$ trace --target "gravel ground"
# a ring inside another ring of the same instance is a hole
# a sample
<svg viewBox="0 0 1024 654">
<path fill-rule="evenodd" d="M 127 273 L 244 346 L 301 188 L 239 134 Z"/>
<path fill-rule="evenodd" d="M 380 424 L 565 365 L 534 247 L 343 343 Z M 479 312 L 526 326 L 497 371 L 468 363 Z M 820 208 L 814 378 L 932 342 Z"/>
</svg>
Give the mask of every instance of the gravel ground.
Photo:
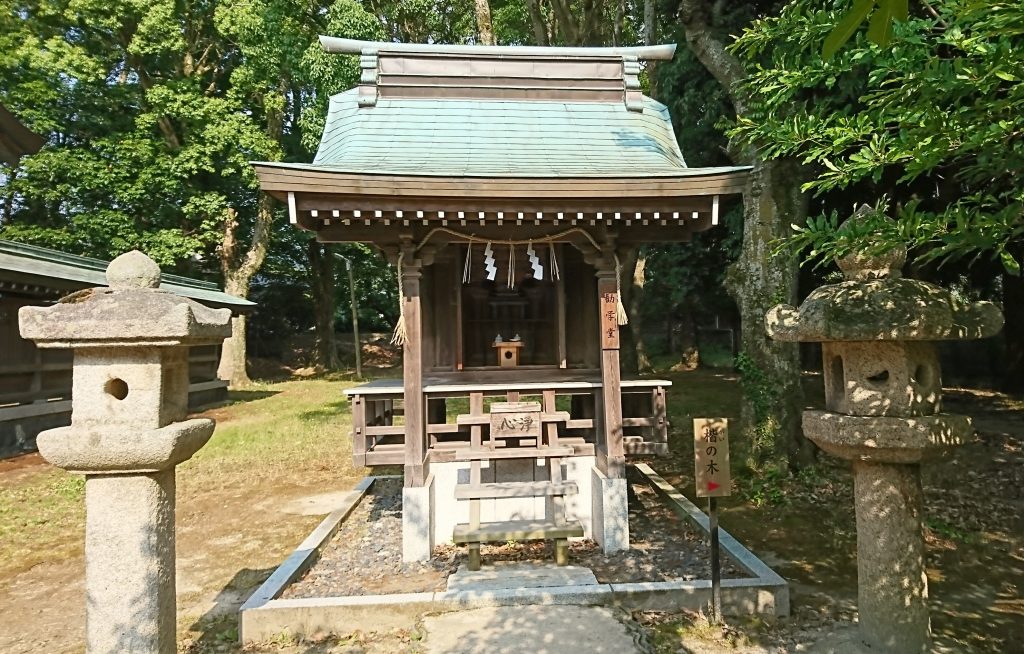
<svg viewBox="0 0 1024 654">
<path fill-rule="evenodd" d="M 444 591 L 448 578 L 466 559 L 465 547 L 438 546 L 429 562 L 401 563 L 401 480 L 389 479 L 376 482 L 324 549 L 320 558 L 304 576 L 285 590 L 283 598 L 319 597 Z M 617 583 L 686 580 L 710 577 L 709 548 L 702 532 L 690 523 L 682 521 L 659 499 L 654 490 L 631 475 L 629 490 L 631 549 L 606 556 L 592 540 L 570 542 L 570 563 L 591 568 L 600 583 Z M 484 566 L 493 561 L 534 560 L 553 560 L 553 541 L 527 541 L 514 543 L 485 545 L 481 549 Z M 736 578 L 748 576 L 722 552 L 722 578 Z"/>
</svg>

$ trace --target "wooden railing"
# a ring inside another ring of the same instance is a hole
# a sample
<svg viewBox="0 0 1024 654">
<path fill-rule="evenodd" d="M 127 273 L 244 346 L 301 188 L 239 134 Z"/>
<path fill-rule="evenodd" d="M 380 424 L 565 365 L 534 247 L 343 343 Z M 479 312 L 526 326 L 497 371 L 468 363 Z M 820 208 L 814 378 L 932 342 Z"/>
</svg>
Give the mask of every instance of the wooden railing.
<svg viewBox="0 0 1024 654">
<path fill-rule="evenodd" d="M 541 423 L 546 439 L 573 448 L 575 456 L 595 454 L 600 396 L 598 383 L 550 383 L 500 387 L 493 384 L 462 384 L 424 385 L 426 414 L 424 438 L 429 459 L 435 462 L 456 460 L 458 451 L 470 447 L 474 429 L 481 429 L 486 436 L 490 426 L 489 401 L 517 401 L 536 400 L 542 404 Z M 381 380 L 347 390 L 352 408 L 353 461 L 356 466 L 394 465 L 405 463 L 405 427 L 402 408 L 404 393 L 400 380 Z M 624 448 L 627 455 L 662 455 L 668 452 L 667 434 L 669 425 L 666 414 L 666 387 L 671 383 L 660 380 L 627 380 L 622 383 Z"/>
</svg>

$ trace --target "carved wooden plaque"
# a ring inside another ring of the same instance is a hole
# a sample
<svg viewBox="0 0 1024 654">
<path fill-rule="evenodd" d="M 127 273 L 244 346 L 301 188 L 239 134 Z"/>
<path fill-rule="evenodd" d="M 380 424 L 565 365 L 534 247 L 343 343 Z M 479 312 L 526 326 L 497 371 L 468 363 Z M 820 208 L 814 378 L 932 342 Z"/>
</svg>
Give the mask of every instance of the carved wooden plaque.
<svg viewBox="0 0 1024 654">
<path fill-rule="evenodd" d="M 603 292 L 601 295 L 601 316 L 600 320 L 601 328 L 601 337 L 602 349 L 619 349 L 619 327 L 616 316 L 617 306 L 617 294 L 614 292 Z"/>
<path fill-rule="evenodd" d="M 696 491 L 697 497 L 717 497 L 731 495 L 731 480 L 729 458 L 728 420 L 724 418 L 694 418 L 694 442 Z"/>
<path fill-rule="evenodd" d="M 537 402 L 495 402 L 490 405 L 491 438 L 541 438 L 541 405 Z"/>
</svg>

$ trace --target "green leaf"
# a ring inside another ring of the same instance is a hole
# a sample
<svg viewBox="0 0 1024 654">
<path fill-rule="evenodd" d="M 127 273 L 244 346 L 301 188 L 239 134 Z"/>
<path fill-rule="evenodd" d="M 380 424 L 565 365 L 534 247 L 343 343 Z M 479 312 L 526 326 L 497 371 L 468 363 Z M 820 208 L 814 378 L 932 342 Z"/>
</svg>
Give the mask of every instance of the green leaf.
<svg viewBox="0 0 1024 654">
<path fill-rule="evenodd" d="M 880 0 L 878 9 L 872 14 L 867 34 L 868 39 L 872 42 L 880 46 L 887 46 L 890 42 L 892 33 L 893 7 L 893 0 Z"/>
<path fill-rule="evenodd" d="M 1021 272 L 1020 263 L 1007 251 L 1004 250 L 999 253 L 1000 260 L 1006 271 L 1015 276 L 1019 276 Z"/>
<path fill-rule="evenodd" d="M 842 18 L 825 40 L 822 49 L 822 57 L 827 60 L 831 58 L 840 49 L 847 43 L 867 17 L 875 6 L 875 0 L 855 0 L 852 9 Z"/>
</svg>

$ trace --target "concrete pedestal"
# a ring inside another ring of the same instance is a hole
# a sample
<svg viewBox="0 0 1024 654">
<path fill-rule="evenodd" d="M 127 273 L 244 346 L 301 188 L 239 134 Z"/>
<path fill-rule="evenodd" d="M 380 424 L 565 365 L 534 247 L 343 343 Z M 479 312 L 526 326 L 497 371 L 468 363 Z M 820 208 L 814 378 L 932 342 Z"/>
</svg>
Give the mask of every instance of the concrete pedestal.
<svg viewBox="0 0 1024 654">
<path fill-rule="evenodd" d="M 408 562 L 429 560 L 434 546 L 435 504 L 433 500 L 436 477 L 432 474 L 427 477 L 424 487 L 404 487 L 402 493 L 403 520 L 402 525 L 403 561 Z M 453 532 L 449 531 L 448 540 Z"/>
<path fill-rule="evenodd" d="M 171 654 L 175 653 L 175 543 L 174 536 L 175 478 L 173 470 L 142 475 L 89 475 L 86 480 L 86 534 L 85 545 L 87 613 L 87 651 L 91 654 L 117 654 L 128 652 Z"/>
<path fill-rule="evenodd" d="M 593 540 L 602 546 L 603 553 L 608 554 L 629 549 L 628 499 L 627 494 L 627 480 L 623 478 L 608 478 L 595 465 L 592 469 L 593 480 L 592 503 Z"/>
<path fill-rule="evenodd" d="M 931 637 L 927 601 L 928 593 L 924 562 L 921 509 L 923 502 L 919 465 L 875 464 L 855 461 L 853 465 L 858 542 L 858 601 L 860 629 L 865 643 L 880 652 L 925 653 L 930 651 Z"/>
<path fill-rule="evenodd" d="M 403 489 L 403 561 L 427 561 L 435 544 L 450 543 L 455 525 L 469 521 L 469 501 L 454 499 L 455 486 L 469 482 L 469 463 L 465 462 L 432 463 L 429 477 L 423 487 L 407 487 Z M 597 469 L 594 455 L 562 458 L 563 479 L 577 483 L 578 494 L 565 496 L 565 510 L 567 518 L 579 520 L 584 528 L 584 537 L 594 539 L 606 553 L 629 549 L 629 535 L 626 479 L 609 479 Z M 483 522 L 514 520 L 544 520 L 551 514 L 550 502 L 543 497 L 493 499 L 481 501 L 481 518 Z M 532 459 L 491 461 L 482 471 L 482 482 L 523 481 L 547 481 L 550 477 L 547 467 Z"/>
</svg>

